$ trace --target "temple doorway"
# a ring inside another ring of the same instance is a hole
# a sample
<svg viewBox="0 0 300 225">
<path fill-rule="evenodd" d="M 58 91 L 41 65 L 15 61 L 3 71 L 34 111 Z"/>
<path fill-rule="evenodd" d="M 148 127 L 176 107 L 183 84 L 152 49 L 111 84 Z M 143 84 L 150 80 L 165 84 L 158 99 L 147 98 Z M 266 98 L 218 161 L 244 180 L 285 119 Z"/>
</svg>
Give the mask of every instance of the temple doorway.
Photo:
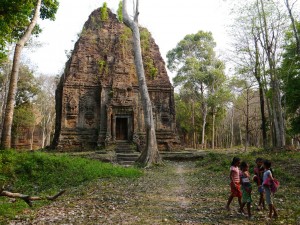
<svg viewBox="0 0 300 225">
<path fill-rule="evenodd" d="M 128 140 L 128 118 L 117 117 L 116 120 L 116 140 Z"/>
</svg>

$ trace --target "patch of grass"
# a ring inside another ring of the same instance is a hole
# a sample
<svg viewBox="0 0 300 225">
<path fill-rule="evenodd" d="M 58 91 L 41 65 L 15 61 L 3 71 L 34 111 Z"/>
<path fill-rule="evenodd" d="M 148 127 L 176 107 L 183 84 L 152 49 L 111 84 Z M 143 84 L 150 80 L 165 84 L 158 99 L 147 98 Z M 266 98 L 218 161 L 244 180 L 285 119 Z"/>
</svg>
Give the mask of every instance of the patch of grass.
<svg viewBox="0 0 300 225">
<path fill-rule="evenodd" d="M 12 150 L 0 152 L 0 185 L 5 187 L 11 191 L 32 195 L 52 195 L 60 190 L 78 186 L 83 183 L 89 181 L 99 178 L 118 177 L 122 177 L 135 178 L 141 176 L 142 172 L 135 168 L 124 168 L 120 166 L 115 166 L 111 164 L 77 157 L 71 157 L 64 154 L 58 155 L 39 152 L 19 152 Z M 10 204 L 8 198 L 0 197 L 0 214 L 12 217 L 18 212 L 28 206 L 20 200 Z M 0 217 L 0 225 L 1 223 L 1 216 Z"/>
</svg>

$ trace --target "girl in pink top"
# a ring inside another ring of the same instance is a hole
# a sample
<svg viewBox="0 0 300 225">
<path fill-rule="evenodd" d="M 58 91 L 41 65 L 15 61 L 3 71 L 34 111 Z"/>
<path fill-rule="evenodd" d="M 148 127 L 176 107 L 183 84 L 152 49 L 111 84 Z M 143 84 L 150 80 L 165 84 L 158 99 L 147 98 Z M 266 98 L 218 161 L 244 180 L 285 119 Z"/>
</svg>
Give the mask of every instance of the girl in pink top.
<svg viewBox="0 0 300 225">
<path fill-rule="evenodd" d="M 228 199 L 228 201 L 226 207 L 227 210 L 230 210 L 230 207 L 229 207 L 234 197 L 237 197 L 240 208 L 241 210 L 241 199 L 242 195 L 240 187 L 240 173 L 239 166 L 241 161 L 240 158 L 234 157 L 231 164 L 230 171 L 230 181 L 231 193 Z"/>
</svg>

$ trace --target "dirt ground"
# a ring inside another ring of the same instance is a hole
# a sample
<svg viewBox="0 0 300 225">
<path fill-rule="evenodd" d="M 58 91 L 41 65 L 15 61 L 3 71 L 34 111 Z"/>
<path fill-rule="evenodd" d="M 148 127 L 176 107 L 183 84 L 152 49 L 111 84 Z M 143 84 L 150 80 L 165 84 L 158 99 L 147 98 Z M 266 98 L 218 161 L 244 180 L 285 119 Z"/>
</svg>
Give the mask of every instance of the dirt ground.
<svg viewBox="0 0 300 225">
<path fill-rule="evenodd" d="M 167 161 L 164 166 L 154 168 L 145 170 L 144 176 L 136 179 L 101 179 L 95 182 L 90 183 L 69 191 L 55 202 L 41 208 L 35 208 L 26 210 L 20 217 L 15 220 L 10 222 L 10 224 L 152 224 L 255 224 L 276 224 L 281 222 L 268 221 L 266 218 L 267 211 L 256 211 L 253 203 L 253 209 L 254 219 L 250 220 L 244 215 L 238 213 L 237 208 L 238 205 L 236 199 L 232 204 L 232 210 L 229 212 L 225 210 L 225 206 L 229 191 L 229 186 L 226 182 L 226 178 L 213 177 L 213 173 L 207 173 L 200 168 L 195 166 L 195 162 L 175 162 Z"/>
</svg>

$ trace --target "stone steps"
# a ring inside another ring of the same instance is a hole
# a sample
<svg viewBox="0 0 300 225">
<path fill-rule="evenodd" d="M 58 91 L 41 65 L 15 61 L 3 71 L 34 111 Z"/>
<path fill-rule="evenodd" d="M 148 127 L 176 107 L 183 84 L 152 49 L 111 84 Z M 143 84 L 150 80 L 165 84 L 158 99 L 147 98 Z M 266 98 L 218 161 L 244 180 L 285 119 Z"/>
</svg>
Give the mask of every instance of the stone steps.
<svg viewBox="0 0 300 225">
<path fill-rule="evenodd" d="M 128 142 L 118 142 L 117 141 L 115 150 L 116 154 L 116 159 L 118 163 L 118 164 L 125 165 L 133 165 L 138 158 L 140 154 L 140 153 L 136 151 L 136 146 Z"/>
</svg>

